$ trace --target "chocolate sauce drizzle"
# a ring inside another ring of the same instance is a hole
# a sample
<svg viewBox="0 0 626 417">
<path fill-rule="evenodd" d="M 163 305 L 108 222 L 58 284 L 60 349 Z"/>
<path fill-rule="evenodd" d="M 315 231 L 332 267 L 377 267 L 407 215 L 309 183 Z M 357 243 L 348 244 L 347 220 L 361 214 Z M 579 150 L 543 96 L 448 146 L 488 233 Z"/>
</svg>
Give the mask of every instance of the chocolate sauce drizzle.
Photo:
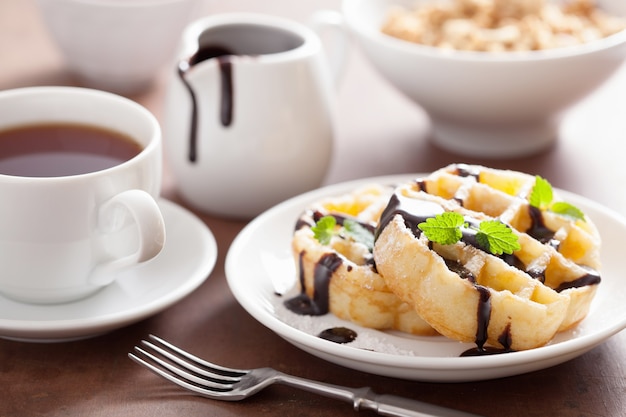
<svg viewBox="0 0 626 417">
<path fill-rule="evenodd" d="M 349 343 L 353 341 L 357 338 L 357 334 L 355 331 L 345 327 L 336 327 L 323 330 L 318 336 L 323 339 L 331 341 L 336 343 L 343 344 Z"/>
<path fill-rule="evenodd" d="M 472 272 L 465 267 L 458 261 L 444 258 L 445 263 L 449 270 L 457 274 L 463 279 L 465 279 L 472 283 L 476 283 L 476 278 Z"/>
<path fill-rule="evenodd" d="M 324 254 L 317 262 L 314 269 L 314 290 L 312 298 L 307 295 L 305 291 L 303 262 L 304 252 L 301 252 L 299 258 L 300 283 L 302 292 L 297 296 L 285 301 L 284 304 L 289 310 L 297 314 L 303 315 L 320 316 L 329 313 L 329 288 L 330 280 L 334 272 L 342 265 L 343 261 L 340 256 L 332 252 Z"/>
<path fill-rule="evenodd" d="M 195 65 L 201 62 L 211 59 L 217 59 L 220 75 L 221 94 L 220 117 L 221 124 L 226 127 L 232 125 L 234 100 L 233 91 L 232 64 L 231 58 L 235 54 L 226 48 L 219 46 L 210 45 L 199 49 L 196 53 L 186 60 L 180 61 L 178 65 L 178 75 L 181 80 L 190 94 L 192 104 L 190 129 L 189 136 L 189 151 L 188 158 L 190 162 L 197 162 L 197 156 L 198 114 L 197 101 L 197 97 L 192 87 L 186 79 L 187 72 Z"/>
<path fill-rule="evenodd" d="M 444 212 L 444 208 L 440 205 L 434 202 L 423 201 L 414 199 L 406 198 L 394 193 L 391 197 L 389 203 L 382 213 L 380 221 L 375 233 L 375 239 L 377 239 L 382 231 L 398 213 L 402 218 L 406 227 L 413 232 L 417 238 L 422 234 L 417 226 L 428 218 L 434 217 Z"/>
<path fill-rule="evenodd" d="M 284 305 L 291 311 L 297 314 L 318 316 L 328 313 L 329 309 L 329 291 L 330 281 L 334 273 L 343 263 L 342 257 L 332 252 L 324 254 L 317 262 L 314 269 L 314 292 L 312 300 L 306 293 L 305 289 L 303 260 L 305 252 L 299 253 L 299 263 L 298 267 L 301 292 L 300 294 L 284 302 Z M 298 219 L 295 226 L 295 231 L 303 227 L 311 227 L 324 216 L 329 215 L 334 217 L 338 225 L 343 225 L 346 219 L 357 220 L 348 216 L 333 214 L 325 214 L 317 210 L 304 212 Z M 374 234 L 375 227 L 368 223 L 356 221 L 363 227 Z M 375 269 L 373 256 L 365 259 L 365 264 Z M 348 266 L 348 271 L 352 270 L 352 266 Z"/>
<path fill-rule="evenodd" d="M 551 230 L 546 226 L 540 209 L 534 206 L 528 205 L 528 210 L 531 220 L 531 227 L 525 232 L 537 240 L 545 244 L 550 242 L 554 239 L 555 232 Z"/>
<path fill-rule="evenodd" d="M 477 290 L 479 294 L 479 299 L 477 311 L 477 328 L 475 337 L 475 341 L 478 350 L 484 350 L 484 345 L 488 338 L 488 326 L 490 321 L 491 311 L 491 296 L 490 292 L 486 287 L 476 284 L 473 285 Z"/>
<path fill-rule="evenodd" d="M 480 182 L 480 170 L 476 167 L 471 166 L 466 164 L 457 164 L 456 167 L 456 175 L 462 177 L 474 177 L 476 181 L 476 182 Z"/>
<path fill-rule="evenodd" d="M 333 274 L 342 263 L 342 259 L 334 253 L 325 254 L 318 262 L 315 267 L 314 274 L 314 294 L 313 298 L 309 297 L 305 291 L 303 261 L 305 253 L 301 252 L 299 258 L 299 268 L 300 273 L 299 277 L 301 289 L 300 294 L 284 302 L 284 305 L 291 311 L 299 315 L 321 316 L 328 313 L 329 309 L 329 288 L 330 280 Z M 357 337 L 357 333 L 354 331 L 345 327 L 336 327 L 323 330 L 317 336 L 321 338 L 335 343 L 344 344 L 354 341 Z"/>
<path fill-rule="evenodd" d="M 574 288 L 578 288 L 586 286 L 599 284 L 601 281 L 601 277 L 596 271 L 586 267 L 588 273 L 578 278 L 568 282 L 564 282 L 559 285 L 554 291 L 560 292 L 569 289 Z"/>
<path fill-rule="evenodd" d="M 382 214 L 379 225 L 375 232 L 375 238 L 377 239 L 381 232 L 396 215 L 400 215 L 402 218 L 406 227 L 413 232 L 414 235 L 419 238 L 421 231 L 418 227 L 419 224 L 425 222 L 428 218 L 432 218 L 446 211 L 439 203 L 403 197 L 394 193 Z M 464 216 L 464 220 L 471 227 L 461 227 L 462 236 L 461 241 L 484 251 L 488 251 L 488 248 L 484 248 L 477 240 L 477 229 L 480 221 L 468 216 Z"/>
</svg>

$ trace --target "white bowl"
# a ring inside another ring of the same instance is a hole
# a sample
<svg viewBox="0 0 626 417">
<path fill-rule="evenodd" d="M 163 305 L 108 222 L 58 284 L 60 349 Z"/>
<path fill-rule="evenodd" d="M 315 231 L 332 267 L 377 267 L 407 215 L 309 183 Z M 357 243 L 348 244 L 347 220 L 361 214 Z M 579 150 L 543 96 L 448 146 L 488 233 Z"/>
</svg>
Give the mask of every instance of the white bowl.
<svg viewBox="0 0 626 417">
<path fill-rule="evenodd" d="M 409 8 L 415 5 L 413 0 L 344 0 L 342 11 L 346 24 L 353 33 L 365 55 L 377 70 L 398 89 L 425 109 L 432 119 L 434 143 L 443 148 L 464 155 L 497 158 L 529 155 L 545 149 L 557 139 L 560 120 L 565 110 L 588 95 L 611 77 L 623 62 L 626 55 L 626 30 L 603 39 L 575 46 L 542 51 L 494 53 L 487 52 L 453 51 L 416 44 L 383 34 L 380 29 L 391 7 L 397 4 Z M 609 13 L 619 16 L 626 16 L 626 2 L 622 0 L 601 0 L 597 3 Z"/>
<path fill-rule="evenodd" d="M 146 89 L 164 66 L 172 60 L 181 34 L 185 26 L 192 18 L 199 0 L 37 0 L 42 18 L 52 37 L 62 53 L 68 68 L 85 86 L 106 90 L 121 94 L 133 94 Z"/>
</svg>

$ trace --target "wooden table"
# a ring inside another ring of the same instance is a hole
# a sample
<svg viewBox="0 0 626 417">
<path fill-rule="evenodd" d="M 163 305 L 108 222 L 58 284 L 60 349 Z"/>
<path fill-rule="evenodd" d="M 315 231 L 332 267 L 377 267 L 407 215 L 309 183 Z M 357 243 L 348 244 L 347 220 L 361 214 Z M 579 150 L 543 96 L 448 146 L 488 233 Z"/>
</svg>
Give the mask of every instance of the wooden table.
<svg viewBox="0 0 626 417">
<path fill-rule="evenodd" d="M 225 279 L 224 259 L 231 242 L 246 223 L 196 213 L 213 231 L 220 249 L 216 268 L 200 288 L 173 306 L 148 319 L 95 338 L 71 342 L 44 344 L 0 340 L 0 416 L 62 415 L 67 416 L 275 416 L 355 416 L 351 406 L 282 386 L 273 387 L 249 400 L 238 403 L 217 402 L 190 395 L 131 362 L 126 353 L 148 333 L 158 334 L 201 356 L 236 367 L 270 366 L 299 376 L 353 386 L 371 386 L 376 392 L 400 395 L 489 416 L 618 416 L 626 414 L 626 332 L 621 332 L 593 350 L 573 360 L 551 368 L 514 377 L 474 383 L 421 383 L 371 375 L 334 365 L 299 350 L 250 317 L 231 295 Z M 348 68 L 337 98 L 336 152 L 326 183 L 379 175 L 430 171 L 452 162 L 474 162 L 537 173 L 549 179 L 554 185 L 586 196 L 619 212 L 626 213 L 626 173 L 622 141 L 626 140 L 626 70 L 620 72 L 594 95 L 570 111 L 564 121 L 558 143 L 547 152 L 530 158 L 492 161 L 468 159 L 439 150 L 429 143 L 429 122 L 423 111 L 388 86 L 354 47 L 350 55 Z M 39 85 L 74 85 L 60 55 L 44 29 L 34 0 L 1 0 L 0 5 L 0 89 Z M 325 0 L 289 1 L 230 0 L 226 2 L 207 2 L 197 15 L 227 11 L 257 11 L 286 16 L 303 21 L 318 8 L 338 8 L 338 1 Z M 149 92 L 133 97 L 161 118 L 164 79 L 163 75 Z M 181 204 L 174 182 L 166 173 L 163 196 Z"/>
</svg>

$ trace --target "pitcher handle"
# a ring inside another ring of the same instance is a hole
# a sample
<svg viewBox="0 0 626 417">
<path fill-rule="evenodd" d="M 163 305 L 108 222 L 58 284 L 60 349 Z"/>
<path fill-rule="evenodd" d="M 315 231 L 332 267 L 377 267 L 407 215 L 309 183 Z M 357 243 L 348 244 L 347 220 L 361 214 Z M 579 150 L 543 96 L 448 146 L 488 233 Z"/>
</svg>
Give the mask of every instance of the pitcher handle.
<svg viewBox="0 0 626 417">
<path fill-rule="evenodd" d="M 339 87 L 343 75 L 345 71 L 349 49 L 351 44 L 351 38 L 343 17 L 340 12 L 333 10 L 321 10 L 314 12 L 310 19 L 309 25 L 317 34 L 322 40 L 329 64 L 335 87 Z M 329 33 L 329 37 L 324 36 L 325 33 Z"/>
</svg>

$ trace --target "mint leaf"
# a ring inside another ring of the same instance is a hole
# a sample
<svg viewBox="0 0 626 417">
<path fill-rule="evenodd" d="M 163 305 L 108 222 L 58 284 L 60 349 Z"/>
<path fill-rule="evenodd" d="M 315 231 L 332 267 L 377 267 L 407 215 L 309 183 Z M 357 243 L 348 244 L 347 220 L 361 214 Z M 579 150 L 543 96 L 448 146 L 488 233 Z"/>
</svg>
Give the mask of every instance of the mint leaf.
<svg viewBox="0 0 626 417">
<path fill-rule="evenodd" d="M 311 229 L 314 234 L 314 238 L 319 241 L 322 245 L 330 245 L 332 237 L 338 235 L 343 230 L 344 236 L 350 238 L 356 242 L 362 243 L 371 251 L 374 245 L 374 236 L 372 232 L 355 220 L 347 219 L 343 221 L 343 228 L 338 230 L 336 229 L 337 221 L 335 217 L 331 215 L 322 216 Z"/>
<path fill-rule="evenodd" d="M 336 221 L 335 217 L 331 216 L 322 216 L 311 229 L 314 233 L 314 237 L 323 245 L 329 245 L 331 240 L 335 233 L 334 229 L 336 225 Z"/>
<path fill-rule="evenodd" d="M 365 227 L 356 221 L 347 219 L 343 223 L 345 235 L 351 237 L 355 241 L 363 244 L 370 250 L 372 250 L 374 246 L 374 234 L 369 230 Z"/>
<path fill-rule="evenodd" d="M 453 244 L 459 241 L 462 237 L 462 233 L 460 229 L 466 222 L 461 214 L 454 212 L 444 212 L 435 217 L 426 219 L 426 221 L 418 224 L 418 228 L 423 232 L 430 241 L 444 245 Z"/>
<path fill-rule="evenodd" d="M 513 233 L 512 229 L 503 223 L 497 220 L 487 220 L 480 223 L 478 232 L 476 238 L 480 245 L 488 249 L 493 255 L 511 254 L 515 251 L 520 249 L 521 247 L 518 241 L 518 237 Z"/>
<path fill-rule="evenodd" d="M 538 175 L 535 178 L 535 183 L 529 197 L 529 202 L 531 206 L 541 209 L 545 209 L 552 203 L 553 197 L 553 190 L 551 184 L 546 180 Z"/>
<path fill-rule="evenodd" d="M 550 207 L 550 211 L 554 212 L 554 213 L 569 217 L 576 220 L 585 220 L 585 215 L 581 210 L 574 206 L 566 202 L 554 202 Z"/>
<path fill-rule="evenodd" d="M 551 185 L 548 181 L 537 175 L 535 178 L 535 183 L 529 197 L 529 201 L 530 205 L 541 210 L 547 210 L 557 214 L 584 221 L 585 217 L 584 213 L 579 209 L 571 204 L 564 202 L 553 202 L 553 190 Z"/>
<path fill-rule="evenodd" d="M 476 230 L 476 240 L 481 247 L 495 255 L 510 254 L 521 248 L 518 238 L 510 227 L 498 220 L 489 220 L 481 221 L 477 227 L 473 227 L 466 223 L 464 218 L 461 214 L 454 212 L 445 212 L 418 224 L 418 227 L 426 236 L 430 241 L 444 245 L 454 244 L 463 238 L 463 233 L 462 228 Z"/>
</svg>

